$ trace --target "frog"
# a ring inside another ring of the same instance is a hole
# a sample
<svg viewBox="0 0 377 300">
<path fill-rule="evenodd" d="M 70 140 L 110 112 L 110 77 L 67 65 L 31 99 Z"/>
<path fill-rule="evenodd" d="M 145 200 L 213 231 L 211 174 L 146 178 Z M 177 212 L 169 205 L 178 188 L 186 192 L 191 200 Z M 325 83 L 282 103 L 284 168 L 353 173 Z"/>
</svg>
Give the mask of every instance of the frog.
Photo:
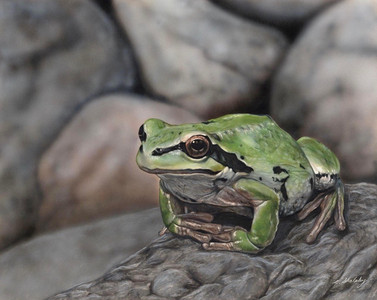
<svg viewBox="0 0 377 300">
<path fill-rule="evenodd" d="M 270 116 L 241 113 L 227 115 L 202 122 L 173 125 L 156 118 L 148 119 L 140 128 L 138 133 L 141 144 L 136 157 L 137 164 L 141 170 L 158 176 L 160 180 L 159 187 L 159 204 L 164 227 L 160 234 L 170 232 L 178 236 L 193 239 L 200 243 L 205 250 L 224 250 L 251 253 L 258 253 L 271 244 L 275 237 L 281 217 L 297 215 L 298 220 L 303 220 L 315 210 L 319 211 L 312 227 L 306 238 L 306 243 L 313 243 L 331 218 L 337 230 L 344 231 L 347 227 L 345 215 L 344 185 L 340 176 L 340 163 L 335 154 L 322 143 L 312 137 L 302 137 L 296 140 L 279 126 Z M 232 216 L 232 222 L 217 222 L 220 214 Z M 247 226 L 238 224 L 237 219 L 247 220 Z"/>
</svg>

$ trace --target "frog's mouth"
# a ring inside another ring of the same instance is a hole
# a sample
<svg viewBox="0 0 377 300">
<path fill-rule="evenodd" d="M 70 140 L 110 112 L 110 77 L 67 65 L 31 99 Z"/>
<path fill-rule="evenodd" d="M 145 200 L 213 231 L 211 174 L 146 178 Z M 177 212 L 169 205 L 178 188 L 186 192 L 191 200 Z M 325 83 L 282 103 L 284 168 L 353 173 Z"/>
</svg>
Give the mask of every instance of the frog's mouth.
<svg viewBox="0 0 377 300">
<path fill-rule="evenodd" d="M 178 169 L 179 170 L 163 169 L 149 169 L 145 167 L 141 166 L 139 166 L 142 170 L 148 173 L 159 175 L 171 174 L 174 175 L 192 175 L 199 174 L 204 175 L 213 176 L 217 175 L 223 171 L 213 171 L 209 169 L 186 169 L 182 170 Z"/>
</svg>

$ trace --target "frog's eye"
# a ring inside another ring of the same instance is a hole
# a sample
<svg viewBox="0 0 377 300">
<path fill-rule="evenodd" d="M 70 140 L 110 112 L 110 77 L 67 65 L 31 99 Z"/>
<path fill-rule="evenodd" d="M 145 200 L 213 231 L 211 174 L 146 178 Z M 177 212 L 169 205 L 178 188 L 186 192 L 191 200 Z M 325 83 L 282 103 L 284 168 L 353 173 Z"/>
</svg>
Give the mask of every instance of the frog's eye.
<svg viewBox="0 0 377 300">
<path fill-rule="evenodd" d="M 185 142 L 185 151 L 190 157 L 195 158 L 201 158 L 205 156 L 209 151 L 210 147 L 210 142 L 208 138 L 208 137 L 201 135 L 195 135 L 191 137 Z"/>
</svg>

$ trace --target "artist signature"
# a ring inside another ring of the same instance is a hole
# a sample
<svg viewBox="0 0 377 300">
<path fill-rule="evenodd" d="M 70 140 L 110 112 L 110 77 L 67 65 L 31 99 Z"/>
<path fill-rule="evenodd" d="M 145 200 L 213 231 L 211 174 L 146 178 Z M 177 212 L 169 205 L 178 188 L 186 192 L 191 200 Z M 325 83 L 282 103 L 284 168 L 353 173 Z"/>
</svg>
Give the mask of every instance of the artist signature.
<svg viewBox="0 0 377 300">
<path fill-rule="evenodd" d="M 357 288 L 361 288 L 367 281 L 367 279 L 361 276 L 357 276 L 355 277 L 351 277 L 353 278 L 347 277 L 343 279 L 339 279 L 334 282 L 334 285 L 338 285 L 353 284 L 357 285 Z"/>
</svg>

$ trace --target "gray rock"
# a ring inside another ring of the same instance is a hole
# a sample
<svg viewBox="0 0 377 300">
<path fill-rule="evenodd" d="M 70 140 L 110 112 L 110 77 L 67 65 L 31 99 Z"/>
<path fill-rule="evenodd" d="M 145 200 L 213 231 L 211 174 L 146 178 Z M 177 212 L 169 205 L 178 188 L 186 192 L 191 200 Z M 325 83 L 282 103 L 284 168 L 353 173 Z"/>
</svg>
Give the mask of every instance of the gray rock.
<svg viewBox="0 0 377 300">
<path fill-rule="evenodd" d="M 377 34 L 377 7 L 375 1 L 344 1 L 334 6 L 314 20 L 294 45 L 277 76 L 273 87 L 271 107 L 272 115 L 276 121 L 285 128 L 296 132 L 298 136 L 312 136 L 323 142 L 337 154 L 341 162 L 343 177 L 354 181 L 362 179 L 373 182 L 377 181 L 377 87 L 376 83 L 377 77 Z"/>
<path fill-rule="evenodd" d="M 217 7 L 209 1 L 197 0 L 193 1 L 179 0 L 144 0 L 134 1 L 114 0 L 116 14 L 136 52 L 145 86 L 154 94 L 164 97 L 206 118 L 219 115 L 227 112 L 234 111 L 241 106 L 247 105 L 251 106 L 257 104 L 257 96 L 261 91 L 263 86 L 270 78 L 284 51 L 286 43 L 284 37 L 276 30 L 243 20 Z"/>
<path fill-rule="evenodd" d="M 135 75 L 128 48 L 121 41 L 113 25 L 100 9 L 90 1 L 40 0 L 31 1 L 15 0 L 1 0 L 0 5 L 0 143 L 0 249 L 18 238 L 31 228 L 35 221 L 39 199 L 36 176 L 36 167 L 39 157 L 59 131 L 64 123 L 73 113 L 79 104 L 89 97 L 104 90 L 121 86 L 129 89 L 134 85 Z"/>
<path fill-rule="evenodd" d="M 93 299 L 97 297 L 104 299 L 170 299 L 183 296 L 183 299 L 333 299 L 374 299 L 377 295 L 377 273 L 375 269 L 377 262 L 377 185 L 361 183 L 347 186 L 346 191 L 349 203 L 348 231 L 340 234 L 331 223 L 312 245 L 304 243 L 306 236 L 314 222 L 314 216 L 301 223 L 295 221 L 294 217 L 284 218 L 279 226 L 278 234 L 274 242 L 261 253 L 254 255 L 232 252 L 210 252 L 203 250 L 199 244 L 189 239 L 178 238 L 168 234 L 160 238 L 125 261 L 95 281 L 83 284 L 49 298 L 50 300 L 65 299 Z M 165 293 L 155 287 L 162 283 L 167 285 Z"/>
<path fill-rule="evenodd" d="M 181 297 L 189 292 L 190 286 L 197 286 L 196 282 L 187 275 L 186 272 L 179 269 L 175 269 L 171 268 L 161 272 L 156 276 L 151 284 L 151 291 L 152 293 L 162 297 L 170 297 L 172 298 Z"/>
<path fill-rule="evenodd" d="M 332 3 L 339 1 L 340 0 L 262 0 L 264 1 L 256 0 L 212 0 L 212 2 L 220 4 L 222 6 L 248 18 L 264 22 L 268 24 L 275 25 L 283 28 L 286 27 L 291 27 L 300 25 L 306 22 L 322 9 Z"/>
<path fill-rule="evenodd" d="M 181 108 L 175 106 L 157 102 L 145 97 L 117 93 L 96 98 L 82 109 L 67 125 L 52 145 L 43 155 L 39 163 L 38 176 L 43 196 L 38 215 L 37 230 L 42 231 L 59 228 L 127 211 L 133 211 L 158 205 L 158 197 L 159 181 L 156 176 L 148 175 L 137 167 L 135 158 L 140 145 L 138 134 L 139 127 L 149 118 L 160 118 L 170 123 L 199 122 L 197 117 Z"/>
<path fill-rule="evenodd" d="M 0 255 L 0 300 L 33 300 L 41 299 L 70 287 L 78 282 L 83 282 L 97 278 L 106 270 L 143 247 L 153 239 L 157 237 L 158 230 L 162 228 L 162 222 L 159 210 L 157 208 L 136 213 L 132 213 L 73 228 L 42 235 L 8 250 Z M 132 282 L 128 283 L 125 279 L 121 286 L 128 291 Z M 114 273 L 111 280 L 123 280 L 125 277 L 118 277 Z"/>
</svg>

